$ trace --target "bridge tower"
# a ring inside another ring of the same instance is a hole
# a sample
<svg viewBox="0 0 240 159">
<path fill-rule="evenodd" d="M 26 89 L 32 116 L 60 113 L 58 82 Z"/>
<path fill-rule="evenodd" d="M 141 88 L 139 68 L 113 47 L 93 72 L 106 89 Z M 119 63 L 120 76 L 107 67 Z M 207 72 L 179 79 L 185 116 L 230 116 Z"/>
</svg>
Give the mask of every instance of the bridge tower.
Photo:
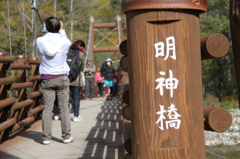
<svg viewBox="0 0 240 159">
<path fill-rule="evenodd" d="M 122 40 L 122 28 L 121 19 L 119 15 L 117 15 L 116 18 L 116 22 L 108 23 L 96 23 L 95 24 L 94 19 L 91 15 L 90 19 L 89 36 L 88 40 L 87 57 L 85 60 L 85 64 L 87 59 L 94 60 L 94 55 L 92 55 L 96 52 L 119 52 L 119 51 L 118 47 Z M 112 31 L 109 32 L 111 32 L 115 30 L 117 30 L 118 42 L 119 43 L 115 46 L 111 47 L 95 47 L 98 46 L 94 43 L 95 41 L 95 31 L 97 31 L 104 37 L 97 43 L 99 43 L 104 40 L 106 40 L 106 39 L 110 41 L 108 38 L 108 35 L 105 35 L 98 30 L 100 28 L 112 28 Z"/>
</svg>

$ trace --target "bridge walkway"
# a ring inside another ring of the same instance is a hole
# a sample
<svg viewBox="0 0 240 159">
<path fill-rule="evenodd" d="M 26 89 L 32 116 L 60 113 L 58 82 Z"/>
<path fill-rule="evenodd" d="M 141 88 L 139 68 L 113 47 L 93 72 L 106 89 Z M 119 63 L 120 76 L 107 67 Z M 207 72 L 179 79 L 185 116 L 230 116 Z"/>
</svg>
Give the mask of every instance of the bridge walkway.
<svg viewBox="0 0 240 159">
<path fill-rule="evenodd" d="M 122 136 L 122 120 L 120 102 L 115 98 L 111 101 L 107 101 L 103 98 L 94 98 L 91 100 L 80 100 L 80 114 L 83 120 L 79 122 L 71 122 L 72 128 L 72 135 L 75 141 L 69 144 L 62 144 L 60 120 L 53 120 L 52 135 L 52 139 L 49 145 L 42 145 L 42 138 L 41 119 L 31 125 L 23 131 L 21 131 L 11 137 L 11 139 L 0 143 L 0 158 L 3 159 L 73 159 L 124 159 L 124 152 Z"/>
</svg>

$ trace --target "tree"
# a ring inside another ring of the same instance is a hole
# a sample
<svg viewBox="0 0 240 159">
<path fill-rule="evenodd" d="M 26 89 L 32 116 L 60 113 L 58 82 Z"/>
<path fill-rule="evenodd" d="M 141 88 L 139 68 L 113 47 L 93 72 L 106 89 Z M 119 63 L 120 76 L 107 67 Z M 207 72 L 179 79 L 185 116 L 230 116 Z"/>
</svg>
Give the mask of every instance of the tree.
<svg viewBox="0 0 240 159">
<path fill-rule="evenodd" d="M 63 21 L 67 34 L 70 39 L 74 41 L 80 39 L 84 41 L 87 45 L 88 40 L 89 26 L 89 20 L 90 16 L 94 17 L 96 23 L 105 22 L 115 22 L 116 15 L 120 15 L 124 20 L 125 16 L 121 12 L 121 0 L 93 0 L 89 1 L 81 0 L 73 0 L 69 1 L 63 0 L 54 0 L 50 1 L 46 0 L 37 0 L 37 8 L 40 15 L 44 22 L 50 16 L 56 15 L 59 19 Z M 11 19 L 10 17 L 12 43 L 11 47 L 13 51 L 13 56 L 17 54 L 24 54 L 28 57 L 35 56 L 39 57 L 36 52 L 35 41 L 37 37 L 44 35 L 41 31 L 41 24 L 39 19 L 35 12 L 31 8 L 30 4 L 31 0 L 9 0 L 10 6 L 10 11 Z M 5 51 L 3 52 L 9 53 L 9 49 L 8 26 L 7 6 L 6 1 L 0 1 L 0 41 L 1 39 L 0 47 L 0 51 Z M 117 40 L 117 36 L 113 35 L 116 33 L 109 34 L 109 38 L 114 44 Z M 96 38 L 96 43 L 103 39 L 99 36 L 99 38 Z M 106 30 L 102 33 L 106 34 L 110 32 L 110 30 Z M 106 41 L 103 41 L 103 45 L 109 46 Z M 106 60 L 103 58 L 99 60 Z M 71 3 L 73 4 L 71 9 Z"/>
<path fill-rule="evenodd" d="M 233 55 L 231 46 L 229 52 L 223 57 L 216 59 L 210 60 L 206 60 L 202 62 L 203 85 L 203 90 L 204 94 L 210 93 L 216 96 L 221 99 L 227 97 L 231 96 L 231 98 L 236 98 L 237 94 L 237 89 L 236 84 L 235 73 L 233 63 Z M 229 39 L 230 45 L 231 43 L 229 15 L 229 0 L 208 0 L 208 9 L 206 13 L 201 16 L 200 24 L 201 28 L 201 36 L 209 35 L 215 33 L 221 33 Z"/>
</svg>

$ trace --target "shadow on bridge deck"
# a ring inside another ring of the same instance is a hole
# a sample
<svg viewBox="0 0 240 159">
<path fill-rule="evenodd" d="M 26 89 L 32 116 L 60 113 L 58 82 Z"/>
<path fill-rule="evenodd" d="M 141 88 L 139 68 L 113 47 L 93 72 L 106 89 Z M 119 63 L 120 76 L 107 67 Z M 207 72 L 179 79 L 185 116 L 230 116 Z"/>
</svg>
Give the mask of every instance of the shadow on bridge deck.
<svg viewBox="0 0 240 159">
<path fill-rule="evenodd" d="M 105 101 L 103 106 L 101 106 L 101 112 L 99 112 L 96 118 L 96 123 L 94 127 L 92 127 L 86 139 L 87 143 L 86 149 L 85 149 L 82 157 L 79 158 L 84 159 L 95 158 L 116 159 L 123 159 L 124 157 L 124 153 L 122 137 L 122 120 L 119 104 L 116 99 L 112 101 Z"/>
<path fill-rule="evenodd" d="M 111 101 L 106 101 L 102 98 L 93 98 L 93 100 L 81 100 L 80 104 L 81 104 L 80 114 L 84 121 L 78 122 L 71 122 L 72 126 L 72 135 L 75 141 L 69 144 L 63 144 L 61 137 L 61 127 L 59 121 L 53 121 L 52 136 L 53 136 L 50 145 L 41 145 L 42 140 L 41 136 L 42 134 L 41 125 L 41 121 L 37 121 L 24 131 L 22 131 L 12 136 L 12 137 L 9 141 L 1 142 L 0 149 L 0 158 L 7 159 L 39 159 L 37 158 L 46 159 L 115 159 L 124 159 L 124 151 L 122 137 L 122 124 L 121 109 L 120 104 L 115 98 Z"/>
</svg>

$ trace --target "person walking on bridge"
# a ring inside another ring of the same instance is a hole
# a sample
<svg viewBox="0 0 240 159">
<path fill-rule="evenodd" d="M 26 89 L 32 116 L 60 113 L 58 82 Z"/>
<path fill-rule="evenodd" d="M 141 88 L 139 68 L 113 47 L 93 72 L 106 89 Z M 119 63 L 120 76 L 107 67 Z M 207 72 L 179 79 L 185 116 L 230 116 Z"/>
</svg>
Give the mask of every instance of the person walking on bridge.
<svg viewBox="0 0 240 159">
<path fill-rule="evenodd" d="M 96 68 L 94 64 L 93 64 L 91 59 L 89 59 L 88 58 L 87 63 L 84 68 L 85 82 L 85 95 L 86 95 L 85 99 L 90 98 L 88 99 L 92 100 L 92 98 L 94 95 L 94 80 Z"/>
<path fill-rule="evenodd" d="M 77 78 L 70 83 L 70 96 L 72 99 L 72 105 L 74 116 L 71 120 L 76 122 L 79 121 L 83 120 L 83 119 L 80 115 L 80 92 L 82 88 L 83 85 L 85 85 L 85 81 L 84 76 L 82 70 L 83 72 L 84 66 L 84 62 L 83 62 L 85 58 L 84 51 L 83 53 L 85 47 L 85 43 L 81 40 L 77 40 L 76 42 L 72 43 L 71 47 L 70 45 L 69 53 L 71 53 L 76 56 L 73 57 L 77 58 L 78 57 L 79 70 L 79 74 L 78 74 Z"/>
<path fill-rule="evenodd" d="M 97 70 L 97 71 L 95 75 L 94 83 L 98 86 L 98 94 L 101 99 L 103 96 L 103 91 L 104 79 L 101 75 L 100 70 L 101 72 L 100 66 Z"/>
<path fill-rule="evenodd" d="M 114 82 L 114 78 L 116 78 L 115 70 L 113 66 L 112 65 L 112 60 L 111 58 L 107 58 L 104 65 L 103 64 L 101 68 L 100 72 L 101 70 L 101 75 L 104 79 L 105 89 L 105 95 L 107 99 L 108 95 L 110 95 L 112 97 Z M 110 88 L 110 92 L 109 90 Z"/>
<path fill-rule="evenodd" d="M 69 143 L 74 141 L 71 136 L 70 113 L 68 104 L 69 100 L 69 78 L 68 80 L 69 67 L 66 61 L 68 50 L 72 42 L 66 37 L 66 33 L 63 28 L 63 24 L 58 18 L 54 17 L 49 17 L 46 21 L 46 27 L 48 31 L 44 36 L 37 38 L 36 43 L 37 49 L 40 53 L 42 62 L 41 63 L 39 69 L 42 81 L 41 83 L 43 95 L 44 103 L 44 108 L 42 114 L 43 144 L 47 146 L 50 142 L 52 135 L 52 115 L 53 107 L 55 99 L 55 95 L 57 95 L 61 118 L 61 122 L 63 143 Z"/>
</svg>

